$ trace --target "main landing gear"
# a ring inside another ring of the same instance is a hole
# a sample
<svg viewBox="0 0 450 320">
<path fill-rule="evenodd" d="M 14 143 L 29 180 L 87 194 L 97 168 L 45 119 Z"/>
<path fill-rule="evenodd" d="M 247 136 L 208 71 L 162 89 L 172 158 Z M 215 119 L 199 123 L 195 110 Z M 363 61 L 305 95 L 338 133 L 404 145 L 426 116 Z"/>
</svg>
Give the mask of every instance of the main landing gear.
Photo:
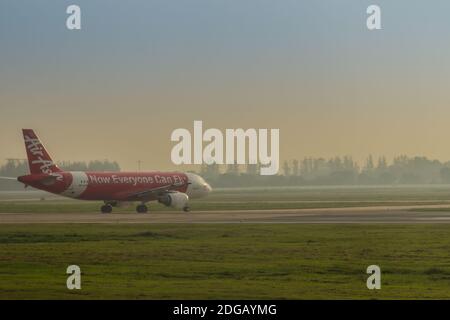
<svg viewBox="0 0 450 320">
<path fill-rule="evenodd" d="M 101 212 L 104 213 L 111 213 L 112 211 L 112 206 L 110 204 L 106 204 L 101 207 Z"/>
<path fill-rule="evenodd" d="M 141 204 L 136 207 L 136 212 L 139 213 L 146 213 L 148 212 L 148 208 L 145 204 Z"/>
<path fill-rule="evenodd" d="M 111 213 L 114 205 L 115 204 L 107 203 L 102 206 L 101 207 L 101 212 L 105 214 L 107 213 Z M 136 208 L 136 212 L 139 213 L 146 213 L 148 212 L 148 208 L 147 205 L 143 204 L 139 204 Z M 190 212 L 190 207 L 186 205 L 182 208 L 184 212 Z"/>
</svg>

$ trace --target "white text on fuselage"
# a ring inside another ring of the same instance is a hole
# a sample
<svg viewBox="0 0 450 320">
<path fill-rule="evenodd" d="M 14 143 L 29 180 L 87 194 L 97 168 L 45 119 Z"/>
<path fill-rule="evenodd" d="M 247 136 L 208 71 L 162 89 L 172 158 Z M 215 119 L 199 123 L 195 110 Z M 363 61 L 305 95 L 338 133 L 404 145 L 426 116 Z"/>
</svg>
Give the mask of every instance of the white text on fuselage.
<svg viewBox="0 0 450 320">
<path fill-rule="evenodd" d="M 185 180 L 182 176 L 178 175 L 164 176 L 159 175 L 149 176 L 123 176 L 117 175 L 105 176 L 89 175 L 89 179 L 90 183 L 95 184 L 130 184 L 134 186 L 141 184 L 155 184 L 169 185 L 180 186 L 186 184 Z"/>
</svg>

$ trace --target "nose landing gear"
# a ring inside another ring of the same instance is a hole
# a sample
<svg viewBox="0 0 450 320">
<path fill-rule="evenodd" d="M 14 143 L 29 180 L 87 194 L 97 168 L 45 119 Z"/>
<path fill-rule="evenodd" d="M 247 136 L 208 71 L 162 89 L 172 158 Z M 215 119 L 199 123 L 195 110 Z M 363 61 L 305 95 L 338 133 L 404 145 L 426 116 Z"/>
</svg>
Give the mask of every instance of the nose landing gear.
<svg viewBox="0 0 450 320">
<path fill-rule="evenodd" d="M 104 213 L 111 213 L 112 211 L 112 206 L 110 204 L 106 204 L 101 207 L 101 212 Z"/>
</svg>

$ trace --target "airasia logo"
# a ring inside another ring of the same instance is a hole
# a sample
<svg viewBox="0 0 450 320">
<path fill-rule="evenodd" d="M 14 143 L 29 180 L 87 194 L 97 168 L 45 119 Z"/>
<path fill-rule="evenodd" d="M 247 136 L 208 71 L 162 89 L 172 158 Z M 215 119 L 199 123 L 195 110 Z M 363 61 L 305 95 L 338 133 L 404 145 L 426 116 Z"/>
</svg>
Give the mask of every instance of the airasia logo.
<svg viewBox="0 0 450 320">
<path fill-rule="evenodd" d="M 56 173 L 52 171 L 52 167 L 56 165 L 50 160 L 44 159 L 44 155 L 43 148 L 41 142 L 37 139 L 24 136 L 25 142 L 27 148 L 33 156 L 31 164 L 36 164 L 40 165 L 41 172 L 49 175 L 56 176 L 57 180 L 61 181 L 64 179 L 60 173 Z"/>
</svg>

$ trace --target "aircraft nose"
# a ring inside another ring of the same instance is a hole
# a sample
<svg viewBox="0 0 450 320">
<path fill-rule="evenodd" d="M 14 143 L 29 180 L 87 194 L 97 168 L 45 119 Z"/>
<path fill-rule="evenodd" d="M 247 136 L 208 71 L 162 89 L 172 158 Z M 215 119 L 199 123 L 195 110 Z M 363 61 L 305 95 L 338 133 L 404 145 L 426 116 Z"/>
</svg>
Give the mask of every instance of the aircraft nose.
<svg viewBox="0 0 450 320">
<path fill-rule="evenodd" d="M 205 183 L 204 186 L 204 190 L 206 193 L 210 193 L 212 191 L 212 187 L 207 183 Z"/>
</svg>

